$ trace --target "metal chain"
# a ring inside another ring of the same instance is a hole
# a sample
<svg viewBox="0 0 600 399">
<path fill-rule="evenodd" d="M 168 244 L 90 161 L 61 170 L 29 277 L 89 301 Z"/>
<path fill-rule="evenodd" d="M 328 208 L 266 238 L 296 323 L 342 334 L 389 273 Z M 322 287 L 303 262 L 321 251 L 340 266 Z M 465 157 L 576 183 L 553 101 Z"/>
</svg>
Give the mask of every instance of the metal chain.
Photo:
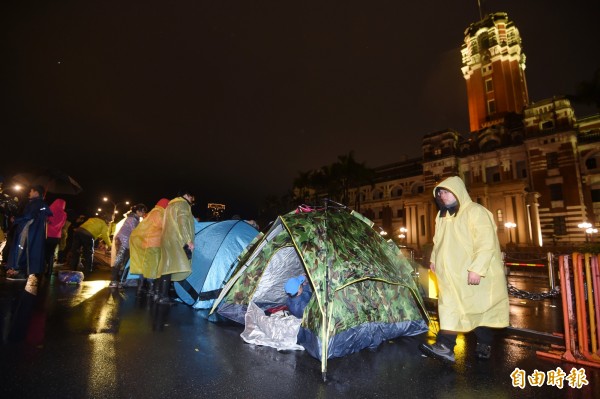
<svg viewBox="0 0 600 399">
<path fill-rule="evenodd" d="M 558 287 L 554 288 L 550 291 L 538 293 L 534 293 L 523 290 L 518 289 L 512 285 L 508 284 L 508 293 L 513 296 L 521 299 L 538 300 L 555 297 L 560 295 L 560 291 Z"/>
</svg>

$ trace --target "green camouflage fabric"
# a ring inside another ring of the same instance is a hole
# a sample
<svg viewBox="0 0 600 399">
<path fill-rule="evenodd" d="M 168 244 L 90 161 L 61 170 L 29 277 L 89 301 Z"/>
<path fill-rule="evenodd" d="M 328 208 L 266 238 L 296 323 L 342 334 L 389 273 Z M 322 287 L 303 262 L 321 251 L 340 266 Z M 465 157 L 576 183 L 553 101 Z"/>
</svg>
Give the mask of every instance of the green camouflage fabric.
<svg viewBox="0 0 600 399">
<path fill-rule="evenodd" d="M 324 314 L 327 314 L 327 333 L 329 337 L 363 323 L 374 322 L 391 323 L 424 320 L 419 307 L 423 308 L 422 300 L 412 276 L 413 268 L 397 247 L 388 243 L 366 223 L 365 217 L 358 218 L 345 211 L 332 210 L 303 213 L 290 213 L 279 217 L 274 226 L 281 224 L 286 228 L 270 242 L 262 247 L 259 254 L 247 266 L 246 270 L 221 301 L 226 304 L 247 305 L 271 257 L 281 248 L 293 245 L 299 254 L 314 290 L 313 296 L 305 311 L 302 325 L 321 337 Z M 239 262 L 238 268 L 243 266 L 254 252 L 249 251 Z"/>
<path fill-rule="evenodd" d="M 313 212 L 284 216 L 282 219 L 291 235 L 296 247 L 302 255 L 306 269 L 314 289 L 314 299 L 309 303 L 303 325 L 315 333 L 321 330 L 326 303 L 328 319 L 328 335 L 331 336 L 357 325 L 368 322 L 381 322 L 390 323 L 423 319 L 416 300 L 423 303 L 412 276 L 412 267 L 396 246 L 391 246 L 379 234 L 363 221 L 344 212 Z"/>
</svg>

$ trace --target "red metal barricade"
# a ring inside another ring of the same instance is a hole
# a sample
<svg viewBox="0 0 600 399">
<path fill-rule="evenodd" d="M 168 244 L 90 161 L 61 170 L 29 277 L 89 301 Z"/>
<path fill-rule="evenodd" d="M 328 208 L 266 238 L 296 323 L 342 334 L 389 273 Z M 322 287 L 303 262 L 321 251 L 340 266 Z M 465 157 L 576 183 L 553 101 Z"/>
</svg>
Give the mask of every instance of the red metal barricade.
<svg viewBox="0 0 600 399">
<path fill-rule="evenodd" d="M 559 266 L 561 293 L 563 309 L 565 346 L 559 350 L 553 350 L 548 352 L 540 351 L 535 352 L 538 356 L 566 361 L 593 367 L 600 367 L 600 354 L 598 346 L 600 339 L 600 326 L 598 322 L 600 318 L 600 274 L 599 270 L 600 256 L 589 254 L 575 253 L 571 255 L 560 255 L 559 260 Z"/>
</svg>

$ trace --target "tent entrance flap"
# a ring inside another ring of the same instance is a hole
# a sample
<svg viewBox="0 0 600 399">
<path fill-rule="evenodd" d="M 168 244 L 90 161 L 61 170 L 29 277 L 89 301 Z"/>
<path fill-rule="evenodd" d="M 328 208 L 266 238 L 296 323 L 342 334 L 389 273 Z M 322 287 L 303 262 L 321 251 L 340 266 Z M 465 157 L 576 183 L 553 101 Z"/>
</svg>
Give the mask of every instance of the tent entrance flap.
<svg viewBox="0 0 600 399">
<path fill-rule="evenodd" d="M 285 304 L 287 297 L 284 288 L 285 284 L 289 278 L 303 274 L 305 274 L 304 266 L 295 248 L 291 246 L 287 246 L 280 249 L 273 255 L 260 280 L 252 299 L 256 303 L 265 304 L 263 303 L 281 304 Z"/>
</svg>

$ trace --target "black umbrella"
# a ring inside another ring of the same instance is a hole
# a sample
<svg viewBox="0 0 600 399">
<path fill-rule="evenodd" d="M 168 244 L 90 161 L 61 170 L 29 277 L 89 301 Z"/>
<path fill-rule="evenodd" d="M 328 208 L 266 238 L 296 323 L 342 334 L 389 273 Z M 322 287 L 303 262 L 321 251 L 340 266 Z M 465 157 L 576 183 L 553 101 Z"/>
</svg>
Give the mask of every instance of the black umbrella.
<svg viewBox="0 0 600 399">
<path fill-rule="evenodd" d="M 12 181 L 26 186 L 30 186 L 39 185 L 43 186 L 46 192 L 58 194 L 78 194 L 83 190 L 79 183 L 70 176 L 63 172 L 57 169 L 49 169 L 40 174 L 22 173 L 13 176 Z"/>
</svg>

